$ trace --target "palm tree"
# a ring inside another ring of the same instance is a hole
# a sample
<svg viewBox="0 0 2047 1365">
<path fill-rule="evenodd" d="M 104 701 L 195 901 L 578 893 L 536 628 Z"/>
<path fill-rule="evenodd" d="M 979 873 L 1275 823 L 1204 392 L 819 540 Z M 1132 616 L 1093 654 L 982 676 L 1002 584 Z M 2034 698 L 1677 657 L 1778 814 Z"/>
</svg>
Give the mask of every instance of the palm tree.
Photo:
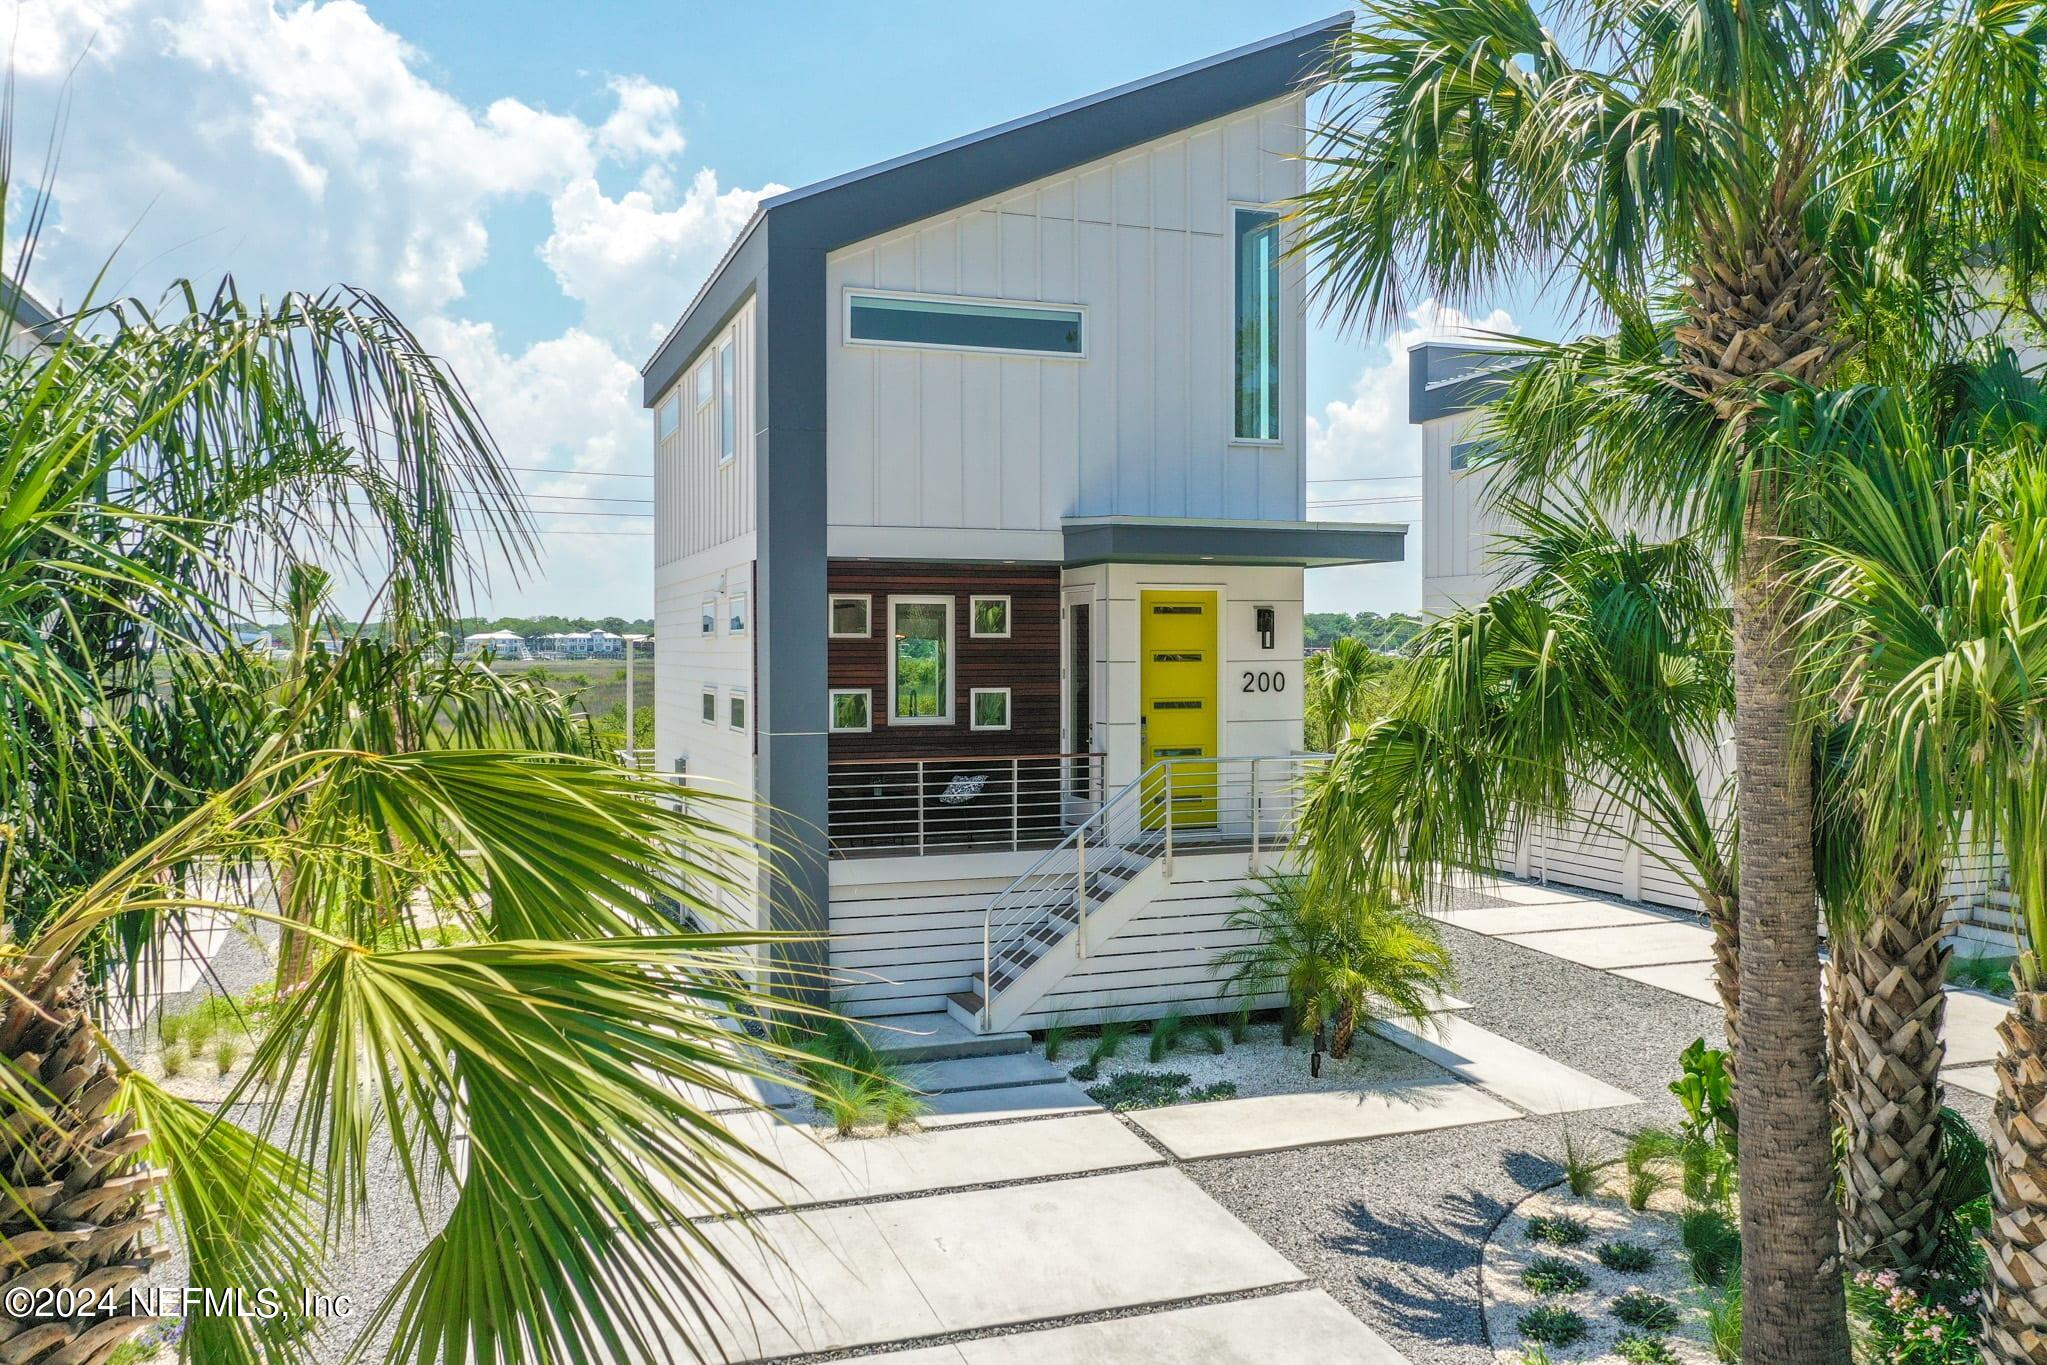
<svg viewBox="0 0 2047 1365">
<path fill-rule="evenodd" d="M 1885 329 L 1959 333 L 1973 288 L 1967 254 L 1991 243 L 2016 298 L 2027 299 L 2042 268 L 2047 24 L 2039 5 L 1996 0 L 1870 8 L 1801 0 L 1683 5 L 1598 0 L 1570 10 L 1574 31 L 1551 33 L 1529 0 L 1426 0 L 1416 5 L 1365 4 L 1363 27 L 1338 42 L 1335 103 L 1321 142 L 1322 177 L 1297 206 L 1301 248 L 1319 264 L 1319 290 L 1346 319 L 1387 323 L 1427 296 L 1460 306 L 1533 271 L 1557 276 L 1620 323 L 1613 339 L 1534 351 L 1491 420 L 1504 469 L 1538 485 L 1569 468 L 1630 505 L 1698 522 L 1725 553 L 1733 617 L 1740 924 L 1742 1161 L 1746 1354 L 1751 1361 L 1846 1360 L 1848 1349 L 1833 1204 L 1812 847 L 1811 719 L 1796 689 L 1796 611 L 1784 554 L 1805 485 L 1795 447 L 1761 441 L 1768 395 L 1795 383 L 1832 384 Z"/>
<path fill-rule="evenodd" d="M 1315 877 L 1330 888 L 1397 880 L 1408 897 L 1429 896 L 1454 871 L 1495 866 L 1501 830 L 1589 815 L 1673 870 L 1698 895 L 1715 933 L 1717 977 L 1730 1038 L 1738 1023 L 1735 861 L 1729 829 L 1701 775 L 1700 755 L 1713 744 L 1733 704 L 1726 611 L 1715 601 L 1712 567 L 1689 536 L 1658 543 L 1615 528 L 1582 500 L 1568 513 L 1522 502 L 1509 507 L 1520 528 L 1498 562 L 1511 584 L 1480 604 L 1431 621 L 1390 688 L 1391 703 L 1338 750 L 1305 796 L 1300 826 Z"/>
<path fill-rule="evenodd" d="M 2007 364 L 2004 388 L 1959 438 L 1942 407 L 1881 394 L 1863 400 L 1880 418 L 1859 424 L 1893 461 L 1892 475 L 1875 475 L 1868 460 L 1837 470 L 1830 509 L 1844 530 L 1839 544 L 1815 547 L 1813 574 L 1828 598 L 1820 668 L 1832 669 L 1845 654 L 1857 662 L 1839 692 L 1863 733 L 1855 768 L 1871 868 L 1880 874 L 1884 855 L 1909 859 L 1936 838 L 1943 847 L 1968 837 L 2003 852 L 2018 902 L 2014 1004 L 2004 1024 L 1993 1125 L 1992 1194 L 1984 1347 L 1986 1361 L 2017 1362 L 2047 1358 L 2047 1144 L 2039 1118 L 2047 1109 L 2047 870 L 2047 771 L 2038 742 L 2047 711 L 2039 682 L 2047 657 L 2047 408 L 2037 384 L 2016 383 Z"/>
<path fill-rule="evenodd" d="M 1347 636 L 1336 639 L 1328 650 L 1310 655 L 1305 664 L 1304 695 L 1304 740 L 1310 751 L 1328 751 L 1346 737 L 1359 719 L 1373 712 L 1375 699 L 1392 667 L 1393 660 L 1372 650 L 1361 640 Z"/>
<path fill-rule="evenodd" d="M 1297 874 L 1266 873 L 1242 893 L 1226 927 L 1245 933 L 1247 943 L 1217 955 L 1216 969 L 1227 973 L 1224 987 L 1250 1003 L 1280 985 L 1297 1026 L 1314 1031 L 1318 1053 L 1326 1030 L 1332 1059 L 1347 1059 L 1358 1028 L 1376 1017 L 1399 1017 L 1424 1025 L 1454 976 L 1448 954 L 1425 922 L 1407 913 L 1386 888 L 1338 897 L 1317 897 L 1307 878 Z"/>
<path fill-rule="evenodd" d="M 180 1232 L 196 1289 L 315 1287 L 322 1256 L 367 1216 L 373 1141 L 390 1143 L 423 1214 L 438 1188 L 454 1188 L 450 1216 L 374 1314 L 399 1360 L 656 1359 L 707 1333 L 723 1254 L 690 1215 L 737 1208 L 758 1156 L 688 1095 L 748 1104 L 748 1077 L 769 1074 L 786 1050 L 741 1042 L 745 1025 L 800 1013 L 752 986 L 762 934 L 679 929 L 666 906 L 716 926 L 721 898 L 744 893 L 753 852 L 708 797 L 677 804 L 665 783 L 580 754 L 530 704 L 505 704 L 490 682 L 424 667 L 421 642 L 456 611 L 480 537 L 517 559 L 530 549 L 515 483 L 459 386 L 376 300 L 353 290 L 253 307 L 226 289 L 89 310 L 32 356 L 0 363 L 0 712 L 0 904 L 14 935 L 0 966 L 0 1235 L 13 1281 L 119 1289 L 145 1273 L 157 1199 Z M 302 985 L 275 1010 L 247 1073 L 217 1113 L 164 1091 L 109 1036 L 113 1011 L 148 1005 L 150 952 L 202 912 L 270 922 L 310 940 Z M 370 568 L 391 635 L 308 661 L 288 685 L 222 646 L 270 583 L 311 555 Z M 0 1317 L 10 1357 L 104 1360 L 146 1319 Z M 251 1319 L 196 1315 L 185 1339 L 188 1358 L 225 1362 L 307 1360 L 310 1341 Z M 272 910 L 246 891 L 263 868 L 291 868 L 288 905 Z M 432 924 L 460 924 L 474 942 L 422 947 Z M 437 675 L 446 686 L 397 696 Z"/>
</svg>

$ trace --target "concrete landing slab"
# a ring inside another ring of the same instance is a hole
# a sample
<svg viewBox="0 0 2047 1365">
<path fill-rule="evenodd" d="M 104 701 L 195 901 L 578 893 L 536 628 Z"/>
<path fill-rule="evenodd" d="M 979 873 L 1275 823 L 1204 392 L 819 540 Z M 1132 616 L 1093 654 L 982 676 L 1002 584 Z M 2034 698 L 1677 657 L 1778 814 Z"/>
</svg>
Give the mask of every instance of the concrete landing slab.
<svg viewBox="0 0 2047 1365">
<path fill-rule="evenodd" d="M 1720 1001 L 1713 963 L 1709 961 L 1615 969 L 1614 975 L 1640 982 L 1708 1004 L 1718 1005 Z"/>
<path fill-rule="evenodd" d="M 2009 1002 L 1983 992 L 1951 988 L 1946 991 L 1945 1035 L 1947 1046 L 1946 1062 L 1956 1067 L 1995 1061 L 2002 1047 L 1997 1029 L 2010 1011 Z"/>
<path fill-rule="evenodd" d="M 1048 1084 L 1003 1087 L 984 1090 L 952 1091 L 929 1097 L 930 1110 L 917 1121 L 921 1128 L 932 1129 L 970 1123 L 1027 1118 L 1043 1118 L 1062 1114 L 1092 1112 L 1101 1108 L 1078 1087 L 1067 1080 Z"/>
<path fill-rule="evenodd" d="M 1604 969 L 1712 960 L 1712 937 L 1710 931 L 1696 924 L 1668 921 L 1654 924 L 1502 936 L 1507 941 L 1584 965 Z"/>
<path fill-rule="evenodd" d="M 1031 1046 L 1030 1034 L 1023 1032 L 978 1034 L 943 1012 L 884 1016 L 855 1021 L 875 1049 L 894 1062 L 905 1063 L 931 1062 L 964 1057 L 979 1057 L 1024 1052 Z"/>
<path fill-rule="evenodd" d="M 1990 1098 L 1996 1098 L 1998 1087 L 1994 1065 L 1972 1065 L 1943 1070 L 1940 1074 L 1942 1081 L 1948 1085 Z"/>
<path fill-rule="evenodd" d="M 1454 1015 L 1432 1020 L 1436 1028 L 1428 1035 L 1385 1021 L 1371 1024 L 1374 1034 L 1445 1067 L 1464 1080 L 1482 1086 L 1529 1113 L 1546 1115 L 1637 1104 L 1636 1096 Z"/>
<path fill-rule="evenodd" d="M 1177 1171 L 1158 1169 L 768 1217 L 744 1227 L 725 1221 L 703 1229 L 767 1305 L 753 1302 L 703 1255 L 694 1256 L 727 1320 L 696 1347 L 737 1361 L 866 1346 L 1068 1316 L 1140 1307 L 1299 1282 L 1301 1273 Z"/>
<path fill-rule="evenodd" d="M 1504 935 L 1614 927 L 1667 924 L 1673 920 L 1638 908 L 1593 901 L 1569 901 L 1531 905 L 1512 905 L 1444 911 L 1435 916 L 1440 922 L 1481 934 Z"/>
<path fill-rule="evenodd" d="M 1014 1085 L 1032 1085 L 1064 1080 L 1067 1070 L 1032 1053 L 1014 1053 L 1002 1055 L 915 1063 L 903 1067 L 904 1080 L 928 1095 L 953 1091 L 982 1090 Z"/>
<path fill-rule="evenodd" d="M 1188 1104 L 1131 1112 L 1125 1116 L 1183 1159 L 1284 1150 L 1522 1117 L 1517 1111 L 1459 1081 L 1435 1080 L 1388 1086 L 1368 1091 L 1308 1092 Z"/>
<path fill-rule="evenodd" d="M 1407 1365 L 1407 1360 L 1328 1295 L 1318 1290 L 1265 1296 L 975 1340 L 905 1353 L 851 1358 L 874 1365 L 1050 1365 L 1188 1365 L 1263 1365 L 1276 1360 L 1316 1361 L 1319 1365 Z"/>
<path fill-rule="evenodd" d="M 830 1139 L 824 1131 L 766 1115 L 734 1115 L 729 1124 L 738 1135 L 781 1169 L 760 1168 L 755 1173 L 765 1188 L 742 1193 L 746 1208 L 767 1209 L 888 1196 L 1162 1163 L 1156 1152 L 1107 1114 L 1083 1114 L 1010 1127 L 905 1133 L 899 1135 Z"/>
</svg>

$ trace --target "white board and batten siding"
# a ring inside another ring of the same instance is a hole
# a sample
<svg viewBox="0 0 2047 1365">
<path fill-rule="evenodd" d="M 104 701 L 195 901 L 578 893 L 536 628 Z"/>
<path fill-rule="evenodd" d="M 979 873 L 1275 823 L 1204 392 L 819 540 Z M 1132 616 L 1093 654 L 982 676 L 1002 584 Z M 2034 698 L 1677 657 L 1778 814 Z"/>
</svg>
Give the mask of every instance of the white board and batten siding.
<svg viewBox="0 0 2047 1365">
<path fill-rule="evenodd" d="M 1281 440 L 1266 445 L 1233 440 L 1232 382 L 1234 317 L 1232 207 L 1272 204 L 1301 190 L 1304 111 L 1300 98 L 1290 98 L 1177 134 L 836 252 L 826 265 L 833 334 L 827 351 L 828 511 L 833 554 L 914 554 L 917 546 L 980 545 L 978 557 L 1057 558 L 1063 518 L 1104 514 L 1296 520 L 1304 515 L 1304 419 L 1297 377 L 1282 384 Z M 1084 307 L 1084 357 L 1032 357 L 847 344 L 845 296 L 860 289 Z M 1281 374 L 1298 377 L 1306 353 L 1302 271 L 1291 262 L 1282 274 Z M 960 531 L 1007 533 L 967 541 Z"/>
<path fill-rule="evenodd" d="M 656 579 L 656 767 L 670 773 L 685 763 L 692 788 L 732 796 L 735 803 L 705 808 L 730 811 L 732 822 L 751 831 L 755 818 L 745 803 L 755 793 L 755 724 L 754 643 L 757 609 L 753 593 L 755 480 L 754 304 L 750 299 L 690 363 L 650 415 L 655 425 Z M 722 447 L 725 396 L 718 372 L 720 349 L 730 345 L 734 363 L 732 395 L 733 454 L 725 458 Z M 698 369 L 710 364 L 710 402 L 696 402 Z M 733 605 L 745 597 L 745 629 L 735 632 L 730 625 Z M 757 897 L 732 907 L 750 921 L 760 913 Z M 701 718 L 705 688 L 713 693 L 713 720 Z M 674 402 L 677 419 L 664 435 L 663 410 Z M 700 621 L 707 602 L 713 611 L 713 629 L 705 634 Z M 742 724 L 732 725 L 733 700 L 743 702 Z"/>
<path fill-rule="evenodd" d="M 833 995 L 837 1007 L 858 1018 L 942 1011 L 948 994 L 969 989 L 982 961 L 984 911 L 1020 869 L 1009 855 L 967 855 L 953 871 L 965 875 L 976 857 L 985 861 L 993 876 L 962 875 L 898 882 L 877 880 L 883 871 L 871 865 L 835 865 L 831 905 L 831 963 L 838 982 Z M 1217 993 L 1225 977 L 1216 968 L 1216 954 L 1249 941 L 1250 935 L 1225 923 L 1245 882 L 1245 857 L 1205 855 L 1179 858 L 1174 880 L 1107 942 L 1090 945 L 1089 956 L 1016 1025 L 1038 1029 L 1060 1017 L 1079 1024 L 1101 1017 L 1155 1017 L 1176 1006 L 1188 1014 L 1227 1013 L 1236 1001 Z"/>
</svg>

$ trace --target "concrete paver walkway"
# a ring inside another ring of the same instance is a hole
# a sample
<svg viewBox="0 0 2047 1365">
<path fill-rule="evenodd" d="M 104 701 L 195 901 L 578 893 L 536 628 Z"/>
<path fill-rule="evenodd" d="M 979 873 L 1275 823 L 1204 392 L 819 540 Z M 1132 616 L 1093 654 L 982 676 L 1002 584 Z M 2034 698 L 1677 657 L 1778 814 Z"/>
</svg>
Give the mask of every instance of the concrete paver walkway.
<svg viewBox="0 0 2047 1365">
<path fill-rule="evenodd" d="M 1311 1361 L 1319 1365 L 1406 1365 L 1403 1357 L 1322 1291 L 1299 1291 L 1144 1315 L 979 1339 L 900 1353 L 850 1358 L 871 1365 L 1121 1365 L 1263 1365 L 1278 1361 Z"/>
<path fill-rule="evenodd" d="M 1146 1170 L 767 1216 L 747 1227 L 728 1222 L 709 1225 L 707 1233 L 764 1302 L 752 1302 L 731 1280 L 713 1281 L 712 1293 L 725 1321 L 699 1345 L 741 1360 L 894 1342 L 1292 1284 L 1303 1278 L 1295 1268 L 1176 1170 Z"/>
<path fill-rule="evenodd" d="M 1518 1111 L 1463 1082 L 1437 1079 L 1361 1091 L 1304 1092 L 1187 1104 L 1134 1112 L 1126 1116 L 1182 1160 L 1273 1151 L 1518 1118 Z"/>
<path fill-rule="evenodd" d="M 1640 1103 L 1637 1096 L 1455 1016 L 1439 1016 L 1432 1020 L 1433 1031 L 1424 1033 L 1384 1020 L 1370 1025 L 1375 1034 L 1441 1065 L 1462 1079 L 1481 1086 L 1530 1114 L 1550 1115 Z"/>
</svg>

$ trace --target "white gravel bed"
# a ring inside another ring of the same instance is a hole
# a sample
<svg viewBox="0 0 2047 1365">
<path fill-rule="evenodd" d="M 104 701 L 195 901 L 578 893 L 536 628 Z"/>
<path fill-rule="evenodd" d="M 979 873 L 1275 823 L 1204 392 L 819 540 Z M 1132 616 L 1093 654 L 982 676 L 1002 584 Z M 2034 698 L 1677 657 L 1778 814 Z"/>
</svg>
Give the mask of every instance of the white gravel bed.
<svg viewBox="0 0 2047 1365">
<path fill-rule="evenodd" d="M 1448 1078 L 1449 1072 L 1422 1057 L 1360 1030 L 1349 1057 L 1339 1062 L 1324 1054 L 1321 1078 L 1310 1076 L 1310 1037 L 1304 1034 L 1290 1047 L 1281 1044 L 1278 1023 L 1254 1023 L 1242 1043 L 1230 1043 L 1224 1030 L 1225 1052 L 1215 1055 L 1201 1038 L 1183 1030 L 1174 1048 L 1155 1064 L 1149 1057 L 1149 1040 L 1142 1028 L 1124 1041 L 1116 1057 L 1101 1060 L 1095 1080 L 1074 1079 L 1084 1089 L 1134 1071 L 1164 1071 L 1187 1075 L 1190 1091 L 1228 1080 L 1236 1085 L 1236 1097 L 1312 1092 L 1340 1092 L 1378 1089 L 1393 1084 Z M 1097 1039 L 1084 1035 L 1069 1035 L 1055 1063 L 1069 1071 L 1087 1061 Z"/>
<path fill-rule="evenodd" d="M 1553 1304 L 1577 1311 L 1587 1323 L 1588 1332 L 1571 1346 L 1544 1346 L 1549 1361 L 1626 1365 L 1613 1346 L 1621 1333 L 1630 1330 L 1610 1313 L 1613 1301 L 1632 1288 L 1668 1299 L 1680 1311 L 1677 1325 L 1662 1336 L 1674 1357 L 1688 1365 L 1715 1365 L 1701 1300 L 1683 1256 L 1678 1219 L 1670 1212 L 1653 1209 L 1637 1213 L 1616 1200 L 1573 1197 L 1560 1188 L 1529 1195 L 1496 1226 L 1485 1247 L 1480 1281 L 1487 1333 L 1496 1361 L 1519 1365 L 1537 1343 L 1525 1340 L 1518 1326 L 1524 1314 L 1539 1304 Z M 1521 1276 L 1533 1260 L 1548 1255 L 1585 1271 L 1591 1283 L 1581 1291 L 1541 1296 L 1525 1285 Z M 1560 1247 L 1530 1239 L 1527 1232 L 1532 1216 L 1572 1216 L 1590 1227 L 1593 1235 L 1576 1246 Z M 1651 1248 L 1656 1263 L 1638 1274 L 1609 1270 L 1595 1254 L 1601 1244 L 1619 1239 Z"/>
</svg>

